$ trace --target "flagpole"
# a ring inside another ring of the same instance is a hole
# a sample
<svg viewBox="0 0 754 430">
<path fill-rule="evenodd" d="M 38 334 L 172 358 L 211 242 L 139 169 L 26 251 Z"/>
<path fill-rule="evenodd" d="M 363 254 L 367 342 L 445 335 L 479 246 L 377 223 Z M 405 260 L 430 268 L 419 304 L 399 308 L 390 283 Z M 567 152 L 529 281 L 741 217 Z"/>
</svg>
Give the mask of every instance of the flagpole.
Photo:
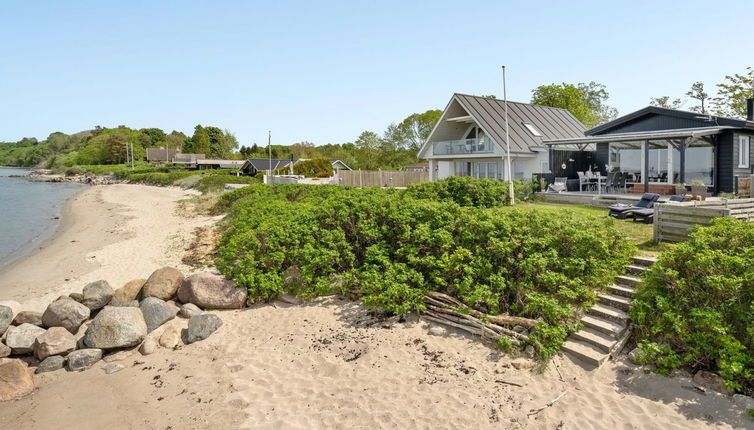
<svg viewBox="0 0 754 430">
<path fill-rule="evenodd" d="M 505 111 L 505 130 L 506 152 L 506 167 L 508 186 L 509 202 L 512 206 L 515 203 L 514 190 L 511 166 L 511 160 L 509 136 L 508 111 L 507 95 L 506 90 L 506 66 L 502 65 L 503 81 L 503 91 Z"/>
<path fill-rule="evenodd" d="M 271 131 L 268 131 L 268 140 L 269 160 L 269 175 L 268 180 L 270 184 L 272 180 L 272 162 L 271 137 Z"/>
</svg>

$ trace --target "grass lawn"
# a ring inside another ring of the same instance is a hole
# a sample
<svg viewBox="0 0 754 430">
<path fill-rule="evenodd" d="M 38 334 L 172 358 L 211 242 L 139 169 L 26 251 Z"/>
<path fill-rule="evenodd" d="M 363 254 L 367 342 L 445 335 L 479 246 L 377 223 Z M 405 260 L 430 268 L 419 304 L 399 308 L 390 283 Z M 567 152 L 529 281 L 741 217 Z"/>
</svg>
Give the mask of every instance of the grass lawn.
<svg viewBox="0 0 754 430">
<path fill-rule="evenodd" d="M 635 222 L 631 219 L 623 220 L 616 220 L 615 221 L 617 228 L 624 232 L 639 248 L 642 255 L 655 256 L 669 245 L 665 243 L 657 243 L 653 241 L 653 225 Z M 550 203 L 533 201 L 514 205 L 517 208 L 528 208 L 540 210 L 550 210 L 554 212 L 561 210 L 568 210 L 597 217 L 604 218 L 608 218 L 608 209 L 582 205 L 557 203 Z"/>
</svg>

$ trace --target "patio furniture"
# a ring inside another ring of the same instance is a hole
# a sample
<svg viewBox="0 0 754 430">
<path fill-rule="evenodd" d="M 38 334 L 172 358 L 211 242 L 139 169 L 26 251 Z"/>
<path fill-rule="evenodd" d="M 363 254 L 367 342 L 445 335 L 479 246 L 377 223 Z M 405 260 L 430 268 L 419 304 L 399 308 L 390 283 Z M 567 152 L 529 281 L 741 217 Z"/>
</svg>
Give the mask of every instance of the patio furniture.
<svg viewBox="0 0 754 430">
<path fill-rule="evenodd" d="M 585 172 L 577 172 L 577 173 L 579 180 L 579 191 L 584 191 L 584 185 L 586 185 L 587 189 L 587 191 L 591 190 L 592 184 L 590 179 L 586 174 Z"/>
<path fill-rule="evenodd" d="M 618 173 L 619 172 L 608 172 L 605 187 L 606 192 L 610 192 L 614 190 L 616 185 L 616 180 Z"/>
<path fill-rule="evenodd" d="M 629 216 L 632 216 L 631 210 L 636 209 L 651 209 L 656 201 L 659 199 L 660 195 L 655 193 L 644 193 L 638 203 L 634 206 L 622 204 L 608 206 L 609 211 L 609 215 L 620 219 L 624 219 Z"/>
<path fill-rule="evenodd" d="M 559 193 L 565 191 L 567 191 L 567 180 L 569 180 L 565 177 L 556 177 L 553 183 L 549 185 L 547 191 L 550 192 L 554 192 Z"/>
<path fill-rule="evenodd" d="M 641 221 L 647 224 L 652 224 L 654 220 L 654 208 L 648 208 L 646 209 L 631 209 L 630 212 L 633 216 L 633 221 L 636 222 Z M 687 196 L 674 195 L 669 198 L 668 202 L 685 202 L 689 200 Z"/>
</svg>

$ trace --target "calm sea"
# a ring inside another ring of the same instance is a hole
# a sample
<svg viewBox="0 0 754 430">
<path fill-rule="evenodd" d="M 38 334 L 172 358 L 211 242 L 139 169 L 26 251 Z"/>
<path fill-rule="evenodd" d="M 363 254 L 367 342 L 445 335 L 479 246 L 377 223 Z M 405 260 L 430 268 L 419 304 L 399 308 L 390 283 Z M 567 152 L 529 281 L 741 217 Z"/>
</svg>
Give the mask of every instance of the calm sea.
<svg viewBox="0 0 754 430">
<path fill-rule="evenodd" d="M 13 175 L 26 175 L 30 171 L 21 169 L 5 168 L 0 168 L 0 269 L 14 260 L 28 253 L 53 234 L 58 225 L 61 209 L 65 200 L 87 185 L 77 183 L 55 183 L 31 182 L 23 178 L 9 177 Z"/>
</svg>

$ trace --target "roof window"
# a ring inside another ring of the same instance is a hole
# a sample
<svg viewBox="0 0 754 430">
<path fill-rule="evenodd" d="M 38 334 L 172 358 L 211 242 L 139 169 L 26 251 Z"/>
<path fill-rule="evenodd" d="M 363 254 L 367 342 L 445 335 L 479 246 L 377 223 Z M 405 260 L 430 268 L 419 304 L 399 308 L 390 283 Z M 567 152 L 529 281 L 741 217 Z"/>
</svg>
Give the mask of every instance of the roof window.
<svg viewBox="0 0 754 430">
<path fill-rule="evenodd" d="M 523 123 L 524 127 L 534 136 L 537 137 L 542 137 L 542 134 L 530 123 Z"/>
</svg>

